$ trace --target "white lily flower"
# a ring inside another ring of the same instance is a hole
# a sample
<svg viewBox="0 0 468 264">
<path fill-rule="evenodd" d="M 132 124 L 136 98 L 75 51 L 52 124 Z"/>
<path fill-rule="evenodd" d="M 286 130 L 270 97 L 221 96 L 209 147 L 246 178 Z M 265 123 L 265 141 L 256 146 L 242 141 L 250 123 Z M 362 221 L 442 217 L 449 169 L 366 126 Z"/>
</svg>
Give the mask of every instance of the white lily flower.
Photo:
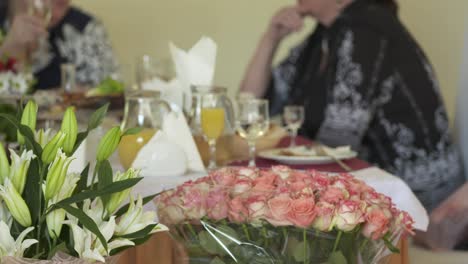
<svg viewBox="0 0 468 264">
<path fill-rule="evenodd" d="M 129 208 L 127 212 L 123 215 L 119 223 L 116 228 L 116 234 L 120 236 L 132 234 L 141 230 L 152 224 L 157 224 L 155 221 L 156 217 L 156 212 L 152 211 L 143 212 L 143 203 L 141 195 L 138 195 L 136 205 L 132 196 L 131 198 Z M 151 233 L 168 230 L 165 226 L 158 224 Z"/>
<path fill-rule="evenodd" d="M 49 170 L 47 174 L 46 186 L 44 194 L 47 201 L 51 199 L 60 192 L 65 181 L 66 177 L 68 173 L 68 169 L 70 164 L 74 158 L 70 157 L 67 157 L 65 153 L 64 154 L 60 148 L 56 154 L 54 161 L 49 165 Z"/>
<path fill-rule="evenodd" d="M 10 149 L 10 155 L 12 162 L 11 164 L 9 177 L 15 188 L 21 195 L 23 192 L 26 181 L 26 176 L 32 159 L 36 158 L 32 151 L 23 151 L 20 157 L 14 150 Z"/>
<path fill-rule="evenodd" d="M 51 131 L 52 131 L 50 128 L 46 130 L 42 129 L 39 130 L 34 132 L 35 141 L 38 142 L 41 147 L 44 148 L 45 146 L 52 138 Z"/>
<path fill-rule="evenodd" d="M 0 199 L 0 221 L 6 222 L 5 223 L 9 226 L 11 226 L 12 221 L 12 217 L 6 206 L 4 202 Z"/>
<path fill-rule="evenodd" d="M 64 209 L 58 209 L 53 211 L 46 216 L 46 220 L 48 228 L 49 234 L 52 238 L 56 238 L 60 235 L 62 228 L 64 220 L 65 220 L 66 212 Z M 61 189 L 58 194 L 51 199 L 48 204 L 49 207 L 58 202 L 64 199 L 69 198 L 75 189 L 80 178 L 80 174 L 73 173 L 67 175 L 66 179 Z"/>
<path fill-rule="evenodd" d="M 125 246 L 135 246 L 134 242 L 127 239 L 116 239 L 112 241 L 109 240 L 113 237 L 116 225 L 115 221 L 115 217 L 111 217 L 109 221 L 103 222 L 99 225 L 99 229 L 107 242 L 108 242 L 108 251 L 106 251 L 100 240 L 90 231 L 84 228 L 81 228 L 76 224 L 70 221 L 65 222 L 71 227 L 73 235 L 74 243 L 74 247 L 75 251 L 79 254 L 80 258 L 90 261 L 96 261 L 105 262 L 105 257 L 109 256 L 109 253 L 113 250 Z"/>
<path fill-rule="evenodd" d="M 8 256 L 15 257 L 23 257 L 24 251 L 34 244 L 38 243 L 38 241 L 34 239 L 25 239 L 26 235 L 30 233 L 35 227 L 30 227 L 26 229 L 20 234 L 16 240 L 16 242 L 10 233 L 10 228 L 5 222 L 1 221 L 0 222 L 0 261 L 4 257 Z"/>
</svg>

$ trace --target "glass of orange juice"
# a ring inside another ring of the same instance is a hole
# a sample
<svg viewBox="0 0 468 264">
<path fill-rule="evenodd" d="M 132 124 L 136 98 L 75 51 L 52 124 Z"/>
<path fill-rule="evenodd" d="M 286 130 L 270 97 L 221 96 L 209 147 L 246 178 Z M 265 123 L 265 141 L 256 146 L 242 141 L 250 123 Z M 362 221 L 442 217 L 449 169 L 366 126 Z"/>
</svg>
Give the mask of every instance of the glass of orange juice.
<svg viewBox="0 0 468 264">
<path fill-rule="evenodd" d="M 124 117 L 122 124 L 122 131 L 125 131 L 130 128 L 141 128 L 138 133 L 130 135 L 125 135 L 121 140 L 119 147 L 119 156 L 121 164 L 126 170 L 131 167 L 140 150 L 148 143 L 155 134 L 161 128 L 164 115 L 170 111 L 170 108 L 168 104 L 160 99 L 160 93 L 155 91 L 149 91 L 137 90 L 126 94 L 125 102 Z"/>
<path fill-rule="evenodd" d="M 212 170 L 217 167 L 216 160 L 216 143 L 218 138 L 223 134 L 225 126 L 225 111 L 222 100 L 220 94 L 216 93 L 207 93 L 202 95 L 201 102 L 201 131 L 204 138 L 208 143 L 210 151 L 210 160 L 208 166 L 208 170 Z"/>
</svg>

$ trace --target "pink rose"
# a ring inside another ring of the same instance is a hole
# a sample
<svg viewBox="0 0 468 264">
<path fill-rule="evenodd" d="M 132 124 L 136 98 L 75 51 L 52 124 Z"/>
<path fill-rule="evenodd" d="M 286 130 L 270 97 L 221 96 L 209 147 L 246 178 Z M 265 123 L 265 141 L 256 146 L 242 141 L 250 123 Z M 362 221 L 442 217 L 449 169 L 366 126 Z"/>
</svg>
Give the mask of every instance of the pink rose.
<svg viewBox="0 0 468 264">
<path fill-rule="evenodd" d="M 395 209 L 392 213 L 392 214 L 394 218 L 395 219 L 392 227 L 392 231 L 395 232 L 403 232 L 403 236 L 410 234 L 410 235 L 414 235 L 414 228 L 413 226 L 415 222 L 414 221 L 412 217 L 405 211 L 400 211 Z"/>
<path fill-rule="evenodd" d="M 287 219 L 295 225 L 299 227 L 305 228 L 310 227 L 314 220 L 316 216 L 315 206 L 315 202 L 313 197 L 302 198 L 296 199 L 291 201 L 291 207 L 287 215 Z"/>
<path fill-rule="evenodd" d="M 317 214 L 317 215 L 313 223 L 313 227 L 321 231 L 325 232 L 329 231 L 333 229 L 333 225 L 332 223 L 335 213 L 335 206 L 332 204 L 326 202 L 320 201 L 315 206 L 315 210 Z"/>
<path fill-rule="evenodd" d="M 220 220 L 228 217 L 228 209 L 227 199 L 228 197 L 224 188 L 216 188 L 208 194 L 207 200 L 208 216 L 209 217 L 214 220 Z"/>
<path fill-rule="evenodd" d="M 228 217 L 231 222 L 240 223 L 246 222 L 248 218 L 248 214 L 249 214 L 248 210 L 244 205 L 244 200 L 240 197 L 236 197 L 230 201 L 228 205 L 229 205 L 229 208 Z"/>
<path fill-rule="evenodd" d="M 229 170 L 223 169 L 225 170 L 220 170 L 213 172 L 210 176 L 214 183 L 218 185 L 225 186 L 231 186 L 235 183 L 236 179 L 236 175 Z"/>
<path fill-rule="evenodd" d="M 391 198 L 388 197 L 382 194 L 378 193 L 374 190 L 373 190 L 370 192 L 364 193 L 362 194 L 363 200 L 372 205 L 377 205 L 381 207 L 391 208 L 393 205 Z"/>
<path fill-rule="evenodd" d="M 232 185 L 231 192 L 233 196 L 235 196 L 245 194 L 252 188 L 252 182 L 250 179 L 246 178 L 238 178 L 235 183 L 233 187 Z"/>
<path fill-rule="evenodd" d="M 257 169 L 247 168 L 240 168 L 237 172 L 239 176 L 244 177 L 251 178 L 249 179 L 254 179 L 258 177 L 258 171 Z"/>
<path fill-rule="evenodd" d="M 207 215 L 206 214 L 206 197 L 204 193 L 200 190 L 196 188 L 192 188 L 192 189 L 186 191 L 186 192 L 182 200 L 183 201 L 182 206 L 188 219 L 197 220 L 202 218 Z"/>
<path fill-rule="evenodd" d="M 246 202 L 246 206 L 248 210 L 249 216 L 249 221 L 254 224 L 259 224 L 259 223 L 261 219 L 265 219 L 267 214 L 268 214 L 268 208 L 265 197 L 261 195 L 256 195 L 258 196 L 252 196 L 247 198 Z"/>
<path fill-rule="evenodd" d="M 366 222 L 362 230 L 362 233 L 364 236 L 374 240 L 377 240 L 381 238 L 388 232 L 391 215 L 389 211 L 383 210 L 377 206 L 373 206 L 368 208 L 367 209 L 366 218 Z"/>
<path fill-rule="evenodd" d="M 277 174 L 280 178 L 284 180 L 288 179 L 292 170 L 289 167 L 280 165 L 279 166 L 275 166 L 271 167 L 271 171 Z"/>
<path fill-rule="evenodd" d="M 291 182 L 299 182 L 297 181 L 303 182 L 307 182 L 312 181 L 312 176 L 304 172 L 296 171 L 294 171 L 290 173 L 289 180 Z"/>
<path fill-rule="evenodd" d="M 320 198 L 321 201 L 324 201 L 328 203 L 337 204 L 342 200 L 346 199 L 349 195 L 345 189 L 340 188 L 331 186 L 321 193 Z"/>
<path fill-rule="evenodd" d="M 287 216 L 290 210 L 292 201 L 288 194 L 281 194 L 276 197 L 271 199 L 268 201 L 269 213 L 266 220 L 275 226 L 285 226 L 292 225 L 292 222 L 288 221 Z"/>
<path fill-rule="evenodd" d="M 331 181 L 330 177 L 323 173 L 321 173 L 317 171 L 309 171 L 312 177 L 312 185 L 314 189 L 321 190 L 328 188 L 328 187 L 331 183 Z"/>
<path fill-rule="evenodd" d="M 295 181 L 297 182 L 292 182 L 289 187 L 290 187 L 290 191 L 294 193 L 298 193 L 302 192 L 305 188 L 309 186 L 306 182 L 302 181 Z"/>
<path fill-rule="evenodd" d="M 173 225 L 178 224 L 184 221 L 185 220 L 185 216 L 183 211 L 179 206 L 175 205 L 171 205 L 166 207 L 158 209 L 159 213 L 158 212 L 159 216 L 161 222 L 168 225 Z"/>
<path fill-rule="evenodd" d="M 365 208 L 362 208 L 366 205 L 364 203 L 353 201 L 342 201 L 339 206 L 335 212 L 335 215 L 333 220 L 334 224 L 339 230 L 347 232 L 351 231 L 359 224 L 364 222 L 364 213 Z"/>
</svg>

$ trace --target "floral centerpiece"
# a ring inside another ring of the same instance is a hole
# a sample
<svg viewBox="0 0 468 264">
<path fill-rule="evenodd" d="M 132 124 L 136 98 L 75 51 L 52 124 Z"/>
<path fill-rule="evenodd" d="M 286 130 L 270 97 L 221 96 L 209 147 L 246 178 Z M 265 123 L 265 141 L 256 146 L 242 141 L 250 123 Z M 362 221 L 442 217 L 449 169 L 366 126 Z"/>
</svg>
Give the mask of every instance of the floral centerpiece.
<svg viewBox="0 0 468 264">
<path fill-rule="evenodd" d="M 130 169 L 125 172 L 113 174 L 108 158 L 116 149 L 122 136 L 132 133 L 132 129 L 122 133 L 119 127 L 112 128 L 99 143 L 95 167 L 91 178 L 89 165 L 79 174 L 68 172 L 72 156 L 91 130 L 98 127 L 106 113 L 107 106 L 102 107 L 90 116 L 87 130 L 78 134 L 76 117 L 72 108 L 68 108 L 64 114 L 61 128 L 55 135 L 50 131 L 36 130 L 37 105 L 30 100 L 18 118 L 0 112 L 0 118 L 18 130 L 19 152 L 9 149 L 10 159 L 0 143 L 0 263 L 14 263 L 21 259 L 62 261 L 59 263 L 86 263 L 111 261 L 111 257 L 125 249 L 142 243 L 155 232 L 168 229 L 155 222 L 155 212 L 143 212 L 143 204 L 154 197 L 143 198 L 130 195 L 132 187 L 141 180 L 136 170 Z M 127 201 L 130 196 L 129 204 L 123 205 Z M 39 263 L 58 263 L 45 261 Z"/>
<path fill-rule="evenodd" d="M 28 93 L 34 82 L 33 74 L 29 72 L 23 72 L 18 70 L 18 65 L 17 61 L 13 58 L 7 58 L 0 59 L 0 96 L 9 95 L 21 96 Z"/>
<path fill-rule="evenodd" d="M 191 263 L 325 263 L 334 264 L 357 263 L 377 263 L 388 251 L 399 252 L 394 245 L 400 237 L 412 233 L 413 220 L 408 214 L 395 208 L 390 198 L 378 193 L 372 188 L 349 174 L 328 174 L 315 171 L 297 171 L 281 165 L 267 170 L 244 168 L 225 168 L 212 172 L 206 177 L 184 183 L 173 190 L 167 191 L 158 197 L 158 212 L 161 222 L 170 226 L 172 234 L 184 243 Z"/>
</svg>

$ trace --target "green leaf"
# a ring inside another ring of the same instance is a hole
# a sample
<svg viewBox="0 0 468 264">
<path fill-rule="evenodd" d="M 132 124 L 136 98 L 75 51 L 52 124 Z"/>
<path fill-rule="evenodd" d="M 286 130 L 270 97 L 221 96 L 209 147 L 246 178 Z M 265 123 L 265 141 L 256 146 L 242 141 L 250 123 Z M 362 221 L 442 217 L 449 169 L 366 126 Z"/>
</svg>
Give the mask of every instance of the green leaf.
<svg viewBox="0 0 468 264">
<path fill-rule="evenodd" d="M 393 253 L 399 254 L 400 252 L 399 248 L 395 247 L 393 243 L 389 240 L 389 235 L 388 237 L 387 235 L 383 237 L 383 240 L 387 248 Z"/>
<path fill-rule="evenodd" d="M 100 241 L 107 252 L 108 249 L 107 244 L 107 242 L 102 234 L 99 229 L 99 228 L 92 218 L 91 218 L 87 215 L 81 210 L 65 204 L 63 204 L 58 206 L 65 210 L 70 214 L 77 218 L 78 218 L 79 222 L 87 229 L 97 236 Z"/>
<path fill-rule="evenodd" d="M 20 121 L 10 114 L 0 113 L 0 118 L 4 119 L 13 125 L 25 138 L 26 145 L 28 149 L 33 150 L 34 154 L 39 157 L 40 157 L 42 153 L 42 149 L 40 145 L 36 142 L 35 143 L 34 135 L 31 129 L 28 127 L 20 124 Z"/>
<path fill-rule="evenodd" d="M 213 259 L 210 263 L 211 264 L 225 264 L 225 262 L 224 262 L 219 258 L 217 257 Z"/>
<path fill-rule="evenodd" d="M 58 245 L 52 248 L 51 249 L 48 255 L 48 259 L 50 259 L 55 256 L 58 252 L 68 252 L 67 247 L 65 242 L 63 242 Z"/>
<path fill-rule="evenodd" d="M 137 128 L 132 128 L 128 129 L 124 132 L 122 136 L 133 135 L 137 134 L 141 132 L 143 128 L 139 127 L 135 127 Z"/>
<path fill-rule="evenodd" d="M 217 241 L 213 238 L 209 232 L 205 231 L 201 231 L 198 235 L 198 238 L 200 242 L 200 244 L 208 253 L 212 254 L 216 254 L 220 253 L 219 250 L 219 246 Z"/>
<path fill-rule="evenodd" d="M 305 261 L 307 256 L 310 255 L 310 248 L 307 244 L 307 252 L 305 252 L 304 247 L 305 249 L 304 241 L 300 241 L 302 242 L 298 242 L 296 247 L 295 247 L 293 251 L 293 255 L 294 259 L 298 262 L 303 262 Z"/>
<path fill-rule="evenodd" d="M 140 230 L 136 232 L 122 236 L 120 236 L 120 237 L 128 239 L 135 239 L 145 237 L 151 233 L 158 224 L 151 224 Z"/>
<path fill-rule="evenodd" d="M 128 204 L 126 204 L 126 205 L 122 207 L 114 214 L 117 218 L 121 216 L 127 212 L 130 205 Z M 159 196 L 162 192 L 159 193 L 145 197 L 142 199 L 143 205 L 144 205 L 152 201 L 155 197 Z"/>
<path fill-rule="evenodd" d="M 87 137 L 89 133 L 88 131 L 86 131 L 78 133 L 74 148 L 73 147 L 72 154 L 76 152 L 76 151 L 82 143 Z"/>
<path fill-rule="evenodd" d="M 88 128 L 87 130 L 88 132 L 98 127 L 102 122 L 102 121 L 107 113 L 109 105 L 109 102 L 94 112 L 91 116 L 88 123 Z"/>
<path fill-rule="evenodd" d="M 81 176 L 77 184 L 77 186 L 75 189 L 74 194 L 80 193 L 81 192 L 86 189 L 88 183 L 89 171 L 90 167 L 90 163 L 88 163 L 84 170 L 81 172 L 80 176 Z"/>
<path fill-rule="evenodd" d="M 70 205 L 76 203 L 81 202 L 87 199 L 94 199 L 94 198 L 123 191 L 132 187 L 142 180 L 142 178 L 136 178 L 132 179 L 129 179 L 121 181 L 115 182 L 109 185 L 102 189 L 94 190 L 87 190 L 77 194 L 69 198 L 63 200 L 55 204 L 50 208 L 48 212 L 50 212 L 65 205 Z"/>
<path fill-rule="evenodd" d="M 41 189 L 39 170 L 40 159 L 36 158 L 31 161 L 26 178 L 25 189 L 24 195 L 25 201 L 30 211 L 33 223 L 38 222 L 39 218 L 39 208 L 41 208 L 41 204 L 44 204 L 44 201 L 38 199 Z"/>
<path fill-rule="evenodd" d="M 105 160 L 100 163 L 98 173 L 98 189 L 103 189 L 113 183 L 113 173 L 112 168 L 108 160 Z M 104 195 L 101 197 L 103 202 L 105 208 L 110 199 L 110 195 Z"/>
<path fill-rule="evenodd" d="M 327 262 L 329 264 L 347 264 L 348 262 L 345 257 L 341 251 L 338 251 L 331 253 Z"/>
</svg>

